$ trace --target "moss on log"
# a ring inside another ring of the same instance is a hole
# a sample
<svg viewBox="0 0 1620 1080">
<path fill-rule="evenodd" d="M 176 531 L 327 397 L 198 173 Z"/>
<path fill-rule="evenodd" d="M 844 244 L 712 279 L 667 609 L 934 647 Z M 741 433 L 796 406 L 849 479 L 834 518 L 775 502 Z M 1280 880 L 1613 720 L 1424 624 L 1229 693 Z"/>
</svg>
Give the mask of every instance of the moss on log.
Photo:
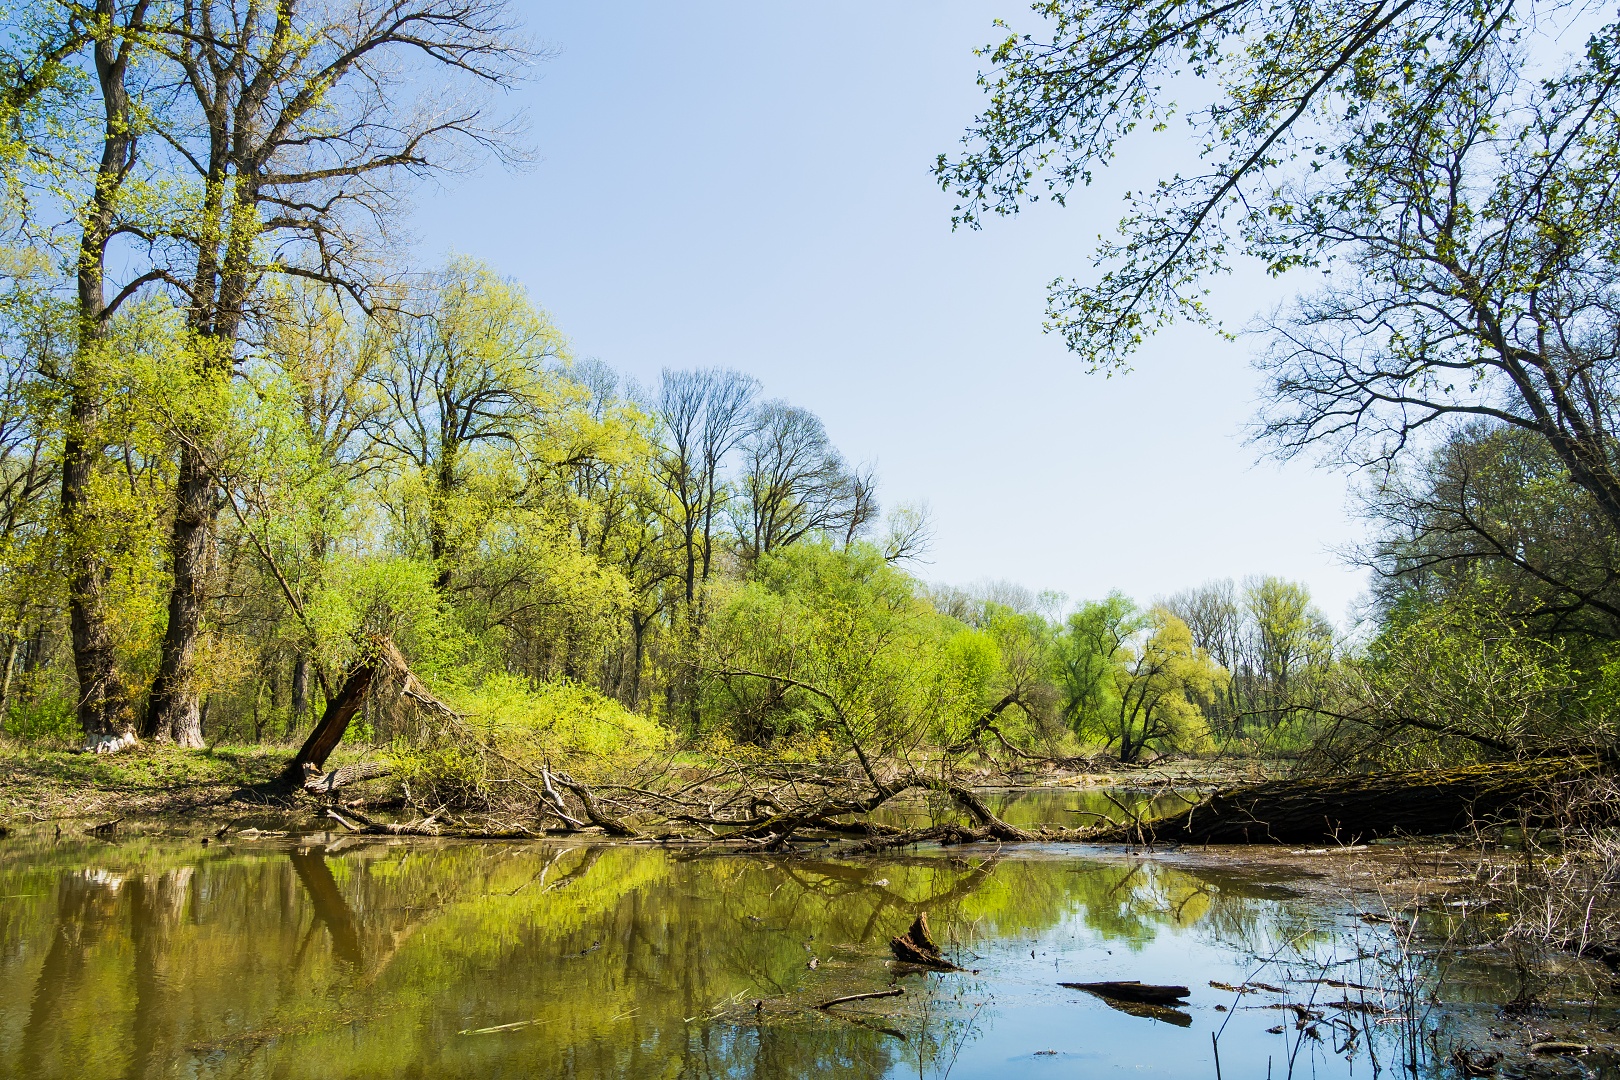
<svg viewBox="0 0 1620 1080">
<path fill-rule="evenodd" d="M 1159 818 L 1087 831 L 1089 838 L 1097 842 L 1264 843 L 1338 842 L 1346 844 L 1394 835 L 1430 835 L 1457 832 L 1474 826 L 1528 818 L 1535 823 L 1611 816 L 1608 804 L 1589 798 L 1593 781 L 1615 773 L 1615 761 L 1600 755 L 1579 755 L 1431 770 L 1415 770 L 1344 777 L 1276 780 L 1220 790 L 1187 810 Z"/>
</svg>

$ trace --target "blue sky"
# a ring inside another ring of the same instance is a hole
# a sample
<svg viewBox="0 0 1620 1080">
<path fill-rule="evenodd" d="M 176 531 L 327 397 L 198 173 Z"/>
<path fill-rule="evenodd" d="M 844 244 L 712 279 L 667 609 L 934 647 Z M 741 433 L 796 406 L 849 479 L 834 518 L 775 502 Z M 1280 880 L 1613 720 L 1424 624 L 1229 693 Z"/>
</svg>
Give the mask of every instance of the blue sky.
<svg viewBox="0 0 1620 1080">
<path fill-rule="evenodd" d="M 523 282 L 585 355 L 650 384 L 662 367 L 727 366 L 755 374 L 767 392 L 817 411 L 847 458 L 877 462 L 884 501 L 928 500 L 938 527 L 926 578 L 957 584 L 1000 578 L 1085 599 L 1118 587 L 1142 600 L 1216 577 L 1273 572 L 1308 583 L 1328 615 L 1341 620 L 1366 579 L 1336 554 L 1361 534 L 1346 508 L 1346 476 L 1302 462 L 1275 465 L 1243 442 L 1260 382 L 1247 363 L 1258 341 L 1228 342 L 1205 330 L 1178 327 L 1151 341 L 1126 377 L 1092 376 L 1040 327 L 1047 281 L 1088 272 L 1094 239 L 1119 217 L 1119 193 L 1186 159 L 1187 139 L 1175 131 L 1132 146 L 1120 166 L 1064 209 L 1044 205 L 975 233 L 950 231 L 951 200 L 932 181 L 934 156 L 953 147 L 980 105 L 973 48 L 993 37 L 992 18 L 1029 25 L 1021 0 L 995 2 L 561 3 L 519 1 L 531 35 L 556 50 L 515 100 L 529 115 L 539 161 L 521 173 L 490 166 L 418 195 L 414 228 L 419 259 L 472 254 Z M 1215 306 L 1235 328 L 1284 298 L 1276 283 L 1242 272 L 1216 283 Z"/>
</svg>

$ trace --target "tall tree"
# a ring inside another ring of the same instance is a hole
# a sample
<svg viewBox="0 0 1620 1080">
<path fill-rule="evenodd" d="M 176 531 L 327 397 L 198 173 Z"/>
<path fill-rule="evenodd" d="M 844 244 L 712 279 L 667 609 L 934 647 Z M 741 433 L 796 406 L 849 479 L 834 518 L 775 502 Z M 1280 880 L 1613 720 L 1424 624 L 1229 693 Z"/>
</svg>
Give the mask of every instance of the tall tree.
<svg viewBox="0 0 1620 1080">
<path fill-rule="evenodd" d="M 435 566 L 435 585 L 442 594 L 451 589 L 460 534 L 478 531 L 458 502 L 472 464 L 469 456 L 488 445 L 500 445 L 520 460 L 532 457 L 547 417 L 567 390 L 551 366 L 567 356 L 564 338 L 519 286 L 472 260 L 456 259 L 430 281 L 407 314 L 398 317 L 374 381 L 387 406 L 368 425 L 375 442 L 397 453 L 415 472 L 426 493 L 427 552 Z"/>
<path fill-rule="evenodd" d="M 714 565 L 716 530 L 727 496 L 722 470 L 729 456 L 748 435 L 753 403 L 759 388 L 754 378 L 729 370 L 707 369 L 692 371 L 664 371 L 656 408 L 661 427 L 662 450 L 658 466 L 658 479 L 670 496 L 667 512 L 681 548 L 684 617 L 696 621 L 700 589 L 708 579 Z"/>
<path fill-rule="evenodd" d="M 107 527 L 95 493 L 98 479 L 109 467 L 105 454 L 108 439 L 103 430 L 109 385 L 107 356 L 112 320 L 149 278 L 140 274 L 108 297 L 108 254 L 116 239 L 127 232 L 139 234 L 148 223 L 129 197 L 137 162 L 137 143 L 145 121 L 131 104 L 131 66 L 148 30 L 148 0 L 98 0 L 90 11 L 67 4 L 62 11 L 66 37 L 85 42 L 90 51 L 100 115 L 99 147 L 75 208 L 79 228 L 74 270 L 77 307 L 76 349 L 64 378 L 67 412 L 61 474 L 61 514 L 68 564 L 68 606 L 78 687 L 77 714 L 88 744 L 97 748 L 116 748 L 132 739 L 135 720 L 131 693 L 118 665 L 114 632 L 108 609 L 109 568 Z"/>
<path fill-rule="evenodd" d="M 991 100 L 957 161 L 940 160 L 939 177 L 960 195 L 959 220 L 973 224 L 987 212 L 1012 213 L 1042 185 L 1059 200 L 1108 162 L 1137 125 L 1162 126 L 1172 107 L 1165 90 L 1172 81 L 1207 97 L 1189 116 L 1205 142 L 1207 171 L 1168 178 L 1132 199 L 1119 236 L 1098 251 L 1104 272 L 1095 283 L 1055 287 L 1052 320 L 1094 366 L 1120 365 L 1146 334 L 1173 317 L 1208 318 L 1203 278 L 1242 251 L 1273 273 L 1310 267 L 1331 280 L 1270 326 L 1271 395 L 1264 433 L 1283 454 L 1321 446 L 1353 465 L 1383 465 L 1452 424 L 1483 417 L 1536 434 L 1612 521 L 1620 526 L 1620 446 L 1615 439 L 1617 240 L 1620 224 L 1613 178 L 1620 165 L 1620 22 L 1601 26 L 1574 57 L 1546 68 L 1546 49 L 1522 41 L 1531 22 L 1558 35 L 1569 19 L 1547 4 L 1442 0 L 1258 3 L 1087 4 L 1055 0 L 1036 6 L 1049 21 L 1049 36 L 1011 36 L 992 50 Z"/>
<path fill-rule="evenodd" d="M 869 475 L 853 476 L 828 438 L 821 420 L 808 410 L 774 399 L 757 408 L 749 434 L 742 440 L 739 485 L 741 498 L 734 516 L 743 556 L 753 559 L 816 532 L 827 532 L 849 543 L 877 509 Z"/>
<path fill-rule="evenodd" d="M 182 441 L 169 552 L 173 576 L 165 638 L 142 730 L 200 746 L 200 712 L 194 671 L 207 595 L 207 573 L 218 503 L 207 461 L 218 437 L 221 388 L 232 376 L 242 329 L 259 283 L 266 273 L 289 273 L 325 282 L 370 303 L 379 272 L 376 259 L 407 180 L 463 161 L 466 150 L 504 147 L 512 131 L 486 117 L 484 108 L 456 96 L 467 86 L 508 86 L 527 57 L 507 23 L 504 0 L 367 0 L 342 8 L 311 0 L 205 0 L 182 7 L 178 27 L 159 43 L 186 94 L 180 114 L 159 130 L 178 165 L 192 171 L 199 193 L 194 211 L 170 237 L 171 262 L 157 270 L 185 299 L 195 387 L 190 409 L 178 419 Z"/>
</svg>

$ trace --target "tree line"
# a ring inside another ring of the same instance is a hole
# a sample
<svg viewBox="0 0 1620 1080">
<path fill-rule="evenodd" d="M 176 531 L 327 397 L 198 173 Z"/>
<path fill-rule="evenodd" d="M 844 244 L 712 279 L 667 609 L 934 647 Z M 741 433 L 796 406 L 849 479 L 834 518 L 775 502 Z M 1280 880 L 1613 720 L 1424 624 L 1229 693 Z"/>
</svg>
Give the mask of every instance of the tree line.
<svg viewBox="0 0 1620 1080">
<path fill-rule="evenodd" d="M 471 259 L 430 270 L 404 262 L 398 227 L 420 182 L 489 159 L 521 161 L 527 140 L 503 97 L 541 57 L 498 0 L 362 0 L 358 4 L 53 0 L 7 12 L 0 69 L 0 222 L 0 714 L 13 737 L 74 732 L 91 746 L 287 737 L 321 708 L 368 639 L 386 634 L 470 713 L 542 727 L 570 746 L 700 735 L 750 746 L 870 745 L 893 754 L 973 749 L 1047 759 L 1098 746 L 1130 761 L 1167 750 L 1250 744 L 1334 762 L 1513 754 L 1607 736 L 1620 671 L 1620 522 L 1613 179 L 1620 161 L 1611 25 L 1550 68 L 1518 45 L 1529 7 L 1292 3 L 1285 32 L 1257 5 L 1036 5 L 1039 33 L 1014 33 L 985 50 L 987 107 L 937 173 L 970 227 L 1044 192 L 1060 199 L 1166 114 L 1162 73 L 1219 70 L 1193 120 L 1213 148 L 1208 174 L 1166 183 L 1132 203 L 1095 282 L 1054 286 L 1052 323 L 1093 366 L 1118 366 L 1156 325 L 1208 316 L 1197 281 L 1243 253 L 1280 275 L 1326 275 L 1263 325 L 1261 441 L 1280 456 L 1319 452 L 1357 468 L 1375 586 L 1362 626 L 1338 636 L 1298 585 L 1269 578 L 1211 584 L 1143 606 L 1116 595 L 1072 607 L 1000 586 L 966 591 L 927 585 L 913 571 L 931 530 L 922 506 L 879 507 L 874 470 L 843 458 L 816 417 L 730 370 L 670 371 L 643 389 L 572 353 L 565 335 L 519 285 Z"/>
<path fill-rule="evenodd" d="M 956 224 L 975 228 L 1043 197 L 1062 202 L 1122 152 L 1173 129 L 1192 133 L 1204 149 L 1198 165 L 1127 195 L 1117 231 L 1095 250 L 1097 273 L 1053 283 L 1048 322 L 1092 368 L 1122 370 L 1153 331 L 1177 319 L 1216 325 L 1204 283 L 1243 260 L 1295 286 L 1294 298 L 1252 325 L 1263 388 L 1256 440 L 1279 458 L 1307 455 L 1354 472 L 1370 538 L 1353 556 L 1374 571 L 1372 606 L 1338 685 L 1281 701 L 1316 715 L 1329 763 L 1564 751 L 1613 739 L 1620 548 L 1620 445 L 1615 434 L 1620 328 L 1617 300 L 1620 21 L 1583 22 L 1557 5 L 1518 0 L 1320 3 L 1049 3 L 983 48 L 985 103 L 956 153 L 939 156 L 935 175 L 956 201 Z"/>
</svg>

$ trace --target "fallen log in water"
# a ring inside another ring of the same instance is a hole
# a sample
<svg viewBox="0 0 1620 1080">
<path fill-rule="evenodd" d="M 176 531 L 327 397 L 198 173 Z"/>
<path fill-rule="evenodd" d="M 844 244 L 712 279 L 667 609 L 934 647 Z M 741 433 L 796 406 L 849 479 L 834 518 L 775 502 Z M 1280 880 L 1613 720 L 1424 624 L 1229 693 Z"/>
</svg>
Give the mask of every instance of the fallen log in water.
<svg viewBox="0 0 1620 1080">
<path fill-rule="evenodd" d="M 1581 798 L 1582 790 L 1616 770 L 1613 760 L 1594 754 L 1429 770 L 1415 770 L 1344 777 L 1277 780 L 1223 789 L 1184 811 L 1153 819 L 1083 830 L 1068 830 L 1094 842 L 1249 843 L 1335 842 L 1345 844 L 1394 835 L 1431 835 L 1460 831 L 1479 824 L 1517 820 L 1522 813 L 1535 823 L 1573 814 L 1587 818 L 1612 816 L 1613 807 Z"/>
<path fill-rule="evenodd" d="M 1187 986 L 1178 986 L 1145 984 L 1135 980 L 1124 981 L 1080 982 L 1060 982 L 1059 986 L 1083 991 L 1114 1000 L 1138 1003 L 1168 1005 L 1182 1005 L 1191 992 Z"/>
<path fill-rule="evenodd" d="M 824 1011 L 838 1005 L 857 1001 L 902 996 L 905 992 L 903 988 L 896 987 L 882 991 L 851 994 L 839 997 L 817 1004 L 814 1008 Z"/>
</svg>

